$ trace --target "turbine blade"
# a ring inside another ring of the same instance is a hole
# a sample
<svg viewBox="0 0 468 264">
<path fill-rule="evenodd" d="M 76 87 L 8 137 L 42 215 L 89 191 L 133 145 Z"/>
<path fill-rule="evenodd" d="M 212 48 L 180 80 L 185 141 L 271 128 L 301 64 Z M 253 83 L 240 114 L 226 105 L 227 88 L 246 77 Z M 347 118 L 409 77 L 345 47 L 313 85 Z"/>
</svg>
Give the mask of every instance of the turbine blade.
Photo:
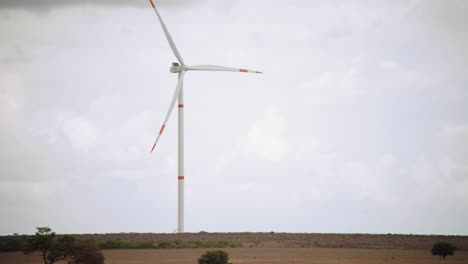
<svg viewBox="0 0 468 264">
<path fill-rule="evenodd" d="M 195 66 L 189 66 L 186 68 L 187 70 L 202 71 L 224 71 L 241 72 L 254 73 L 263 74 L 261 73 L 263 72 L 259 71 L 244 69 L 234 68 L 221 66 L 211 65 L 199 65 Z"/>
<path fill-rule="evenodd" d="M 178 81 L 172 100 L 162 126 L 161 127 L 154 143 L 152 147 L 151 152 L 154 150 L 164 130 L 172 112 L 181 90 L 185 71 L 183 70 L 180 75 Z"/>
<path fill-rule="evenodd" d="M 172 50 L 174 54 L 175 55 L 182 66 L 185 65 L 183 60 L 172 38 L 164 22 L 157 9 L 155 4 L 154 4 L 153 0 L 149 0 L 150 3 L 156 14 L 159 21 L 161 25 L 165 35 Z"/>
</svg>

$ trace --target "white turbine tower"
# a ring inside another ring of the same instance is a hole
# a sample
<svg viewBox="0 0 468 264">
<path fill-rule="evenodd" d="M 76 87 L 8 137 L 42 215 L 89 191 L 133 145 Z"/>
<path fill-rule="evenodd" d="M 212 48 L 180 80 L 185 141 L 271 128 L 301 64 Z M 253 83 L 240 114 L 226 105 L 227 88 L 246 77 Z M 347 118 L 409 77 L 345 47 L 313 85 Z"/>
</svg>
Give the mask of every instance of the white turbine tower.
<svg viewBox="0 0 468 264">
<path fill-rule="evenodd" d="M 183 87 L 183 79 L 186 71 L 228 71 L 254 73 L 262 73 L 262 72 L 244 69 L 240 69 L 220 66 L 210 65 L 187 66 L 184 62 L 169 33 L 166 26 L 159 13 L 153 0 L 149 0 L 150 3 L 155 12 L 170 46 L 179 63 L 172 63 L 172 66 L 169 71 L 173 73 L 178 73 L 178 82 L 171 102 L 163 123 L 156 138 L 154 145 L 152 146 L 151 153 L 154 150 L 164 130 L 172 112 L 176 102 L 178 99 L 178 232 L 183 234 L 184 230 L 184 150 L 184 110 Z"/>
</svg>

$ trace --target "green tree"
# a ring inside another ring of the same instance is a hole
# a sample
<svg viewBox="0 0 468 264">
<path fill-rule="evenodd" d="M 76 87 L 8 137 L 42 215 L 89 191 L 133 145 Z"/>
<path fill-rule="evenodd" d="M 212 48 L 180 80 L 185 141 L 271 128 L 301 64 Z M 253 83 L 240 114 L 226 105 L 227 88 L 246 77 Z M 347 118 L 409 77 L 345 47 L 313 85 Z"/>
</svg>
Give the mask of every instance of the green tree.
<svg viewBox="0 0 468 264">
<path fill-rule="evenodd" d="M 227 252 L 220 250 L 216 250 L 218 251 L 208 251 L 204 254 L 198 259 L 198 264 L 231 264 L 228 263 L 229 257 Z"/>
<path fill-rule="evenodd" d="M 56 236 L 55 232 L 54 232 L 48 227 L 36 227 L 37 231 L 33 237 L 27 241 L 26 249 L 25 247 L 24 252 L 26 254 L 30 254 L 36 251 L 40 251 L 43 260 L 45 264 L 50 264 L 54 262 L 48 262 L 48 254 L 51 248 L 52 248 L 52 244 Z"/>
<path fill-rule="evenodd" d="M 52 264 L 58 261 L 65 261 L 69 264 L 104 264 L 104 257 L 93 241 L 81 241 L 77 240 L 72 236 L 66 235 L 58 237 L 49 227 L 38 227 L 35 236 L 28 240 L 27 245 L 24 251 L 25 254 L 30 254 L 37 251 L 41 252 L 41 254 L 44 264 Z"/>
<path fill-rule="evenodd" d="M 445 261 L 445 257 L 450 255 L 454 255 L 454 251 L 457 249 L 453 245 L 447 242 L 438 242 L 434 244 L 431 250 L 432 255 L 438 255 L 442 257 Z"/>
</svg>

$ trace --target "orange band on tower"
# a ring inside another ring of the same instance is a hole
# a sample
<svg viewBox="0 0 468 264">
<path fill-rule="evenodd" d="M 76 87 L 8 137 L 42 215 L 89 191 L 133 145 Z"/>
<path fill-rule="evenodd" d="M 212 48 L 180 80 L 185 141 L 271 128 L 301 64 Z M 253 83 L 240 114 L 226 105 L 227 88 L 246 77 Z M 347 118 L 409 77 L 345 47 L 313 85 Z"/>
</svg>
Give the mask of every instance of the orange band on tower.
<svg viewBox="0 0 468 264">
<path fill-rule="evenodd" d="M 184 180 L 184 176 L 178 176 L 178 180 Z"/>
<path fill-rule="evenodd" d="M 178 108 L 184 108 L 184 104 L 178 104 Z"/>
</svg>

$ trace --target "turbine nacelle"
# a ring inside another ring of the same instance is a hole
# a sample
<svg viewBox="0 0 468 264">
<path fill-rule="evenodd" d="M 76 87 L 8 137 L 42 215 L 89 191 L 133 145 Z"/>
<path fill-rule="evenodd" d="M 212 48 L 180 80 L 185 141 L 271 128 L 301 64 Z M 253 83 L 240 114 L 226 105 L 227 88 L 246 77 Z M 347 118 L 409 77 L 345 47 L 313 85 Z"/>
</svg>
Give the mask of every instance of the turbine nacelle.
<svg viewBox="0 0 468 264">
<path fill-rule="evenodd" d="M 172 67 L 170 68 L 170 72 L 173 73 L 179 73 L 185 68 L 182 66 L 180 66 L 180 64 L 175 62 L 173 64 L 172 62 Z"/>
</svg>

